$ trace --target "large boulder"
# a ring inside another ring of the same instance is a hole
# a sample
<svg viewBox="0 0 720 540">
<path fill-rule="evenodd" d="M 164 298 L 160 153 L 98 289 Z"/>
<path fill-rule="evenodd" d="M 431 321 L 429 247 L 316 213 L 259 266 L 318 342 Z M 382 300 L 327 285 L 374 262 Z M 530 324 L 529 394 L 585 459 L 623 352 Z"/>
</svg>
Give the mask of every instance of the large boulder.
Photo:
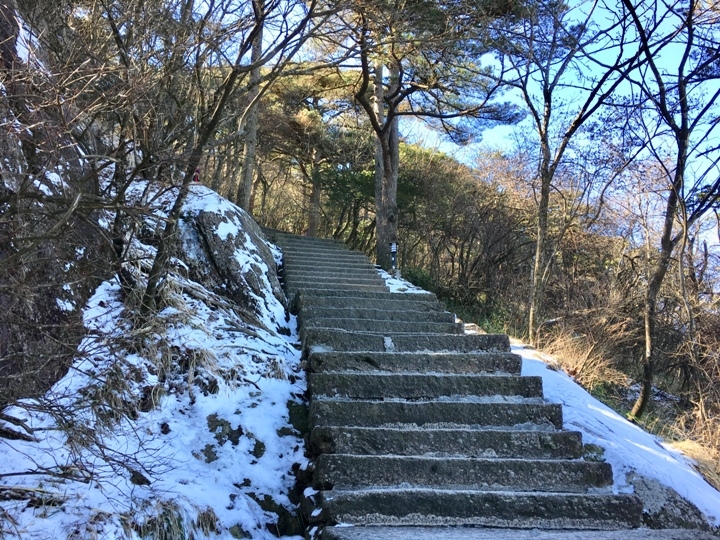
<svg viewBox="0 0 720 540">
<path fill-rule="evenodd" d="M 209 289 L 230 299 L 245 311 L 246 322 L 272 330 L 285 332 L 288 320 L 286 298 L 277 277 L 277 262 L 271 246 L 265 239 L 259 227 L 247 213 L 203 185 L 194 185 L 183 209 L 180 226 L 182 247 L 190 278 L 201 283 Z"/>
</svg>

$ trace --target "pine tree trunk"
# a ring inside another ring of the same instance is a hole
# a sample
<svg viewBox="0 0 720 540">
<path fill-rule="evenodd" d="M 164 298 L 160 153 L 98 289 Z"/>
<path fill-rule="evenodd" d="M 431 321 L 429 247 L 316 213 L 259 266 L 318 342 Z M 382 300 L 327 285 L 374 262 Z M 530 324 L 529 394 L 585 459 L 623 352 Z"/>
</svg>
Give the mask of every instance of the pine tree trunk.
<svg viewBox="0 0 720 540">
<path fill-rule="evenodd" d="M 316 237 L 318 233 L 321 205 L 321 194 L 322 192 L 317 170 L 317 165 L 313 163 L 313 170 L 311 176 L 311 190 L 309 203 L 308 222 L 308 229 L 307 234 L 311 237 Z"/>
<path fill-rule="evenodd" d="M 381 187 L 381 201 L 379 206 L 376 201 L 376 228 L 377 242 L 376 247 L 377 263 L 386 270 L 390 270 L 392 266 L 390 251 L 390 244 L 398 241 L 398 212 L 396 199 L 397 195 L 397 186 L 399 163 L 399 138 L 397 118 L 394 118 L 386 131 L 381 134 L 380 139 L 382 152 L 383 173 Z"/>
<path fill-rule="evenodd" d="M 377 264 L 386 270 L 391 270 L 392 266 L 390 250 L 390 244 L 398 242 L 398 227 L 397 186 L 399 166 L 399 133 L 398 118 L 390 113 L 383 123 L 384 129 L 377 134 L 378 144 L 376 148 L 376 253 Z M 382 84 L 383 66 L 377 66 L 375 74 L 375 97 L 378 110 L 378 118 L 382 120 L 382 116 L 384 104 Z M 390 81 L 397 81 L 399 66 L 395 65 L 390 68 Z"/>
</svg>

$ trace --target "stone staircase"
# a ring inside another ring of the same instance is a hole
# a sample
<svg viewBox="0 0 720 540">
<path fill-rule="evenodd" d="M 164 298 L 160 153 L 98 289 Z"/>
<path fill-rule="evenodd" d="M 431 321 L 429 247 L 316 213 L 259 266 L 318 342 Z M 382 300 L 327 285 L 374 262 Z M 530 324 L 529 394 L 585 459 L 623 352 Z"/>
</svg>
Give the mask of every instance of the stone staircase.
<svg viewBox="0 0 720 540">
<path fill-rule="evenodd" d="M 643 504 L 635 495 L 612 493 L 612 468 L 606 463 L 583 459 L 581 433 L 563 430 L 561 405 L 544 402 L 540 377 L 520 377 L 521 357 L 510 353 L 509 339 L 503 335 L 465 335 L 462 328 L 432 294 L 391 294 L 367 257 L 333 241 L 265 231 L 283 250 L 284 285 L 299 319 L 304 354 L 307 360 L 310 397 L 308 448 L 314 459 L 312 489 L 306 490 L 305 511 L 313 536 L 328 540 L 392 539 L 407 540 L 530 539 L 648 539 L 685 540 L 705 538 L 699 531 L 641 529 Z"/>
</svg>

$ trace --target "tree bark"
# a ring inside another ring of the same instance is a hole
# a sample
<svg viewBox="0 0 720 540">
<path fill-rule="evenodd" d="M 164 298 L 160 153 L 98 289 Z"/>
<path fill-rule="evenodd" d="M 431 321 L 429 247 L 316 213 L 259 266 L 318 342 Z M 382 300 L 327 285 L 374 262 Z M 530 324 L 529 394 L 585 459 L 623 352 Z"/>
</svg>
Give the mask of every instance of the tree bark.
<svg viewBox="0 0 720 540">
<path fill-rule="evenodd" d="M 678 208 L 678 193 L 684 182 L 683 173 L 685 166 L 685 152 L 681 146 L 680 158 L 677 164 L 677 171 L 666 205 L 659 257 L 656 262 L 650 275 L 645 297 L 644 314 L 645 350 L 643 360 L 643 371 L 641 381 L 641 392 L 629 414 L 631 418 L 642 416 L 651 398 L 652 387 L 656 362 L 655 331 L 657 316 L 656 310 L 658 297 L 664 279 L 670 264 L 673 251 L 677 243 L 677 239 L 673 238 L 673 230 Z"/>
<path fill-rule="evenodd" d="M 397 116 L 389 122 L 386 130 L 379 135 L 382 158 L 383 171 L 380 189 L 381 195 L 380 203 L 376 202 L 376 249 L 377 263 L 383 268 L 387 270 L 391 269 L 390 243 L 398 242 L 398 231 L 397 187 L 399 164 L 399 137 Z"/>
<path fill-rule="evenodd" d="M 530 300 L 528 310 L 528 339 L 531 345 L 537 346 L 537 332 L 536 327 L 539 307 L 542 301 L 544 289 L 544 283 L 545 253 L 547 237 L 550 190 L 554 172 L 551 168 L 552 159 L 549 141 L 547 137 L 547 130 L 539 130 L 541 142 L 540 187 L 540 197 L 538 205 L 538 215 L 536 245 L 531 283 Z M 546 111 L 546 126 L 549 120 L 549 112 Z"/>
<path fill-rule="evenodd" d="M 399 133 L 398 118 L 390 106 L 386 118 L 384 114 L 385 99 L 382 83 L 384 69 L 382 65 L 377 65 L 375 72 L 375 101 L 378 119 L 382 129 L 377 133 L 375 186 L 376 196 L 376 262 L 384 269 L 389 271 L 392 267 L 390 248 L 390 244 L 398 242 L 398 231 L 397 186 L 399 167 Z M 396 86 L 399 75 L 399 66 L 394 64 L 390 67 L 391 91 Z"/>
<path fill-rule="evenodd" d="M 321 203 L 321 194 L 322 194 L 319 175 L 319 164 L 317 161 L 317 152 L 313 150 L 312 161 L 312 168 L 310 176 L 311 188 L 308 216 L 308 226 L 307 235 L 311 237 L 317 237 L 320 219 Z"/>
<path fill-rule="evenodd" d="M 252 215 L 251 197 L 256 165 L 257 135 L 258 127 L 258 106 L 257 102 L 260 90 L 259 86 L 261 75 L 259 66 L 251 70 L 250 75 L 248 98 L 251 104 L 245 123 L 245 132 L 243 162 L 237 197 L 238 205 Z M 258 31 L 252 44 L 251 62 L 256 63 L 262 58 L 263 27 L 261 22 Z M 264 5 L 263 0 L 257 2 L 261 13 Z"/>
</svg>

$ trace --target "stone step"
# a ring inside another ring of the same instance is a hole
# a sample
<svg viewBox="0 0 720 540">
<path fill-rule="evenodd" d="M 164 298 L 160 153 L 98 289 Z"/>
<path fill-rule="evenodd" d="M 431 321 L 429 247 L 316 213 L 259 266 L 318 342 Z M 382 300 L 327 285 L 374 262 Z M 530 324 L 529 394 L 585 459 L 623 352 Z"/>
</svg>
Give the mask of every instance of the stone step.
<svg viewBox="0 0 720 540">
<path fill-rule="evenodd" d="M 317 269 L 340 270 L 344 268 L 351 270 L 358 268 L 367 270 L 372 269 L 379 275 L 377 268 L 369 259 L 361 254 L 353 254 L 356 252 L 346 252 L 347 254 L 336 257 L 334 253 L 320 255 L 311 253 L 305 254 L 283 252 L 283 268 L 293 268 L 297 270 L 310 272 Z"/>
<path fill-rule="evenodd" d="M 382 333 L 352 332 L 339 329 L 317 328 L 306 328 L 303 334 L 303 345 L 306 351 L 313 352 L 317 350 L 324 351 L 356 351 L 379 352 L 438 352 L 442 351 L 463 352 L 510 352 L 509 338 L 503 334 L 489 334 L 471 335 L 394 333 L 386 332 Z"/>
<path fill-rule="evenodd" d="M 321 275 L 312 277 L 303 277 L 285 276 L 285 283 L 301 288 L 306 284 L 311 286 L 331 284 L 336 285 L 343 285 L 345 289 L 351 289 L 361 285 L 378 285 L 385 288 L 385 281 L 378 275 L 365 277 L 343 276 L 326 276 Z"/>
<path fill-rule="evenodd" d="M 319 288 L 328 289 L 340 289 L 357 288 L 363 290 L 377 290 L 381 292 L 388 290 L 384 282 L 380 279 L 373 279 L 345 277 L 336 277 L 334 278 L 312 279 L 304 279 L 286 278 L 284 282 L 286 289 L 292 289 L 296 290 L 301 289 Z"/>
<path fill-rule="evenodd" d="M 499 375 L 418 374 L 398 373 L 390 374 L 347 372 L 335 372 L 333 373 L 311 373 L 309 377 L 309 387 L 313 398 L 323 397 L 333 397 L 376 400 L 397 398 L 412 400 L 427 400 L 452 396 L 476 396 L 480 397 L 497 396 L 513 396 L 527 398 L 542 398 L 542 377 L 505 376 Z"/>
<path fill-rule="evenodd" d="M 359 296 L 355 297 L 332 294 L 339 291 L 327 291 L 323 294 L 318 294 L 318 291 L 304 290 L 299 297 L 294 298 L 295 309 L 299 311 L 307 309 L 335 308 L 342 309 L 348 308 L 377 309 L 387 311 L 395 310 L 424 311 L 445 311 L 445 306 L 432 297 L 416 299 L 419 295 L 408 295 L 410 299 L 398 298 L 406 295 L 387 293 L 393 297 L 381 297 L 375 298 Z M 380 292 L 375 294 L 384 294 Z"/>
<path fill-rule="evenodd" d="M 308 307 L 300 312 L 299 324 L 301 325 L 305 322 L 316 318 L 349 319 L 366 319 L 387 321 L 430 322 L 440 322 L 455 323 L 455 315 L 447 311 L 425 311 L 389 310 L 349 307 L 342 308 L 330 307 L 322 307 L 312 308 Z"/>
<path fill-rule="evenodd" d="M 303 247 L 308 246 L 332 247 L 349 250 L 351 249 L 344 242 L 337 240 L 327 238 L 300 236 L 291 236 L 287 235 L 283 236 L 278 235 L 276 238 L 276 243 L 280 246 L 288 246 L 292 247 L 299 246 Z M 357 250 L 353 250 L 351 251 L 361 252 Z"/>
<path fill-rule="evenodd" d="M 259 226 L 265 236 L 269 239 L 271 238 L 276 240 L 278 238 L 285 238 L 307 240 L 317 240 L 337 242 L 342 242 L 336 239 L 316 236 L 307 236 L 265 226 Z"/>
<path fill-rule="evenodd" d="M 344 243 L 344 241 L 332 238 L 316 236 L 296 235 L 297 234 L 279 232 L 281 233 L 275 235 L 277 243 L 282 244 L 294 243 L 298 244 L 313 243 L 333 245 L 341 246 L 347 248 L 347 244 Z"/>
<path fill-rule="evenodd" d="M 315 237 L 303 237 L 288 235 L 275 235 L 273 242 L 280 247 L 309 246 L 317 246 L 343 250 L 349 250 L 349 247 L 341 241 L 331 239 Z"/>
<path fill-rule="evenodd" d="M 283 277 L 286 278 L 309 279 L 322 279 L 326 277 L 336 277 L 340 276 L 358 278 L 369 278 L 373 279 L 378 278 L 382 279 L 374 268 L 369 266 L 357 266 L 353 268 L 342 267 L 334 268 L 329 268 L 324 266 L 312 269 L 306 267 L 294 266 L 296 267 L 289 266 L 284 268 Z"/>
<path fill-rule="evenodd" d="M 352 267 L 335 268 L 318 265 L 316 266 L 301 266 L 290 263 L 283 263 L 283 270 L 280 275 L 283 279 L 293 278 L 291 279 L 316 281 L 319 279 L 336 279 L 340 278 L 349 279 L 371 279 L 385 281 L 379 274 L 366 266 L 356 265 Z M 352 287 L 347 287 L 350 292 Z"/>
<path fill-rule="evenodd" d="M 341 526 L 339 527 L 328 527 L 323 530 L 321 540 L 521 540 L 712 540 L 718 537 L 701 531 L 678 529 L 664 530 L 640 529 L 610 530 L 603 531 L 597 530 L 589 531 L 569 530 L 509 529 L 429 526 L 425 527 Z"/>
<path fill-rule="evenodd" d="M 373 352 L 334 352 L 313 352 L 309 358 L 309 366 L 312 372 L 339 371 L 360 371 L 365 372 L 372 370 L 397 373 L 402 372 L 451 373 L 498 373 L 518 375 L 521 373 L 522 360 L 519 355 L 512 353 L 399 353 Z"/>
<path fill-rule="evenodd" d="M 325 239 L 311 239 L 298 241 L 282 239 L 283 240 L 278 239 L 275 243 L 283 252 L 286 250 L 311 249 L 318 250 L 330 250 L 339 252 L 356 253 L 361 253 L 350 249 L 343 243 Z"/>
<path fill-rule="evenodd" d="M 278 245 L 284 254 L 301 256 L 307 254 L 313 256 L 320 254 L 333 253 L 339 255 L 347 255 L 363 257 L 364 259 L 369 261 L 370 259 L 365 253 L 347 248 L 347 246 L 323 242 L 309 242 L 305 243 L 293 242 L 279 242 Z"/>
<path fill-rule="evenodd" d="M 310 427 L 321 426 L 396 427 L 402 424 L 409 424 L 408 429 L 417 426 L 432 428 L 481 427 L 491 426 L 524 429 L 539 429 L 549 431 L 562 429 L 562 407 L 558 404 L 543 403 L 536 400 L 515 398 L 511 400 L 439 401 L 362 401 L 337 399 L 333 400 L 313 399 L 309 405 L 309 413 Z"/>
<path fill-rule="evenodd" d="M 310 450 L 315 454 L 329 453 L 372 455 L 430 455 L 438 457 L 447 456 L 556 459 L 576 459 L 582 455 L 582 437 L 579 432 L 569 431 L 510 430 L 492 429 L 425 429 L 318 426 L 311 431 L 308 442 Z"/>
<path fill-rule="evenodd" d="M 404 293 L 378 292 L 367 292 L 350 290 L 338 291 L 330 293 L 314 292 L 304 293 L 309 297 L 318 297 L 331 296 L 339 298 L 360 299 L 385 300 L 391 300 L 399 302 L 415 302 L 419 301 L 426 302 L 437 302 L 436 296 L 431 293 Z"/>
<path fill-rule="evenodd" d="M 312 523 L 336 523 L 364 525 L 424 526 L 461 525 L 492 527 L 562 529 L 589 529 L 610 530 L 640 527 L 643 506 L 640 499 L 631 495 L 497 492 L 418 488 L 414 489 L 369 489 L 353 491 L 335 490 L 313 494 L 314 503 L 323 510 L 313 516 L 313 511 L 307 514 Z M 305 512 L 311 509 L 305 500 Z"/>
<path fill-rule="evenodd" d="M 302 261 L 287 259 L 283 259 L 282 272 L 293 271 L 306 273 L 321 272 L 335 272 L 339 273 L 360 271 L 374 274 L 380 276 L 376 268 L 366 261 L 352 262 L 335 261 L 331 260 L 325 261 Z"/>
<path fill-rule="evenodd" d="M 497 458 L 493 459 L 457 457 L 397 456 L 369 456 L 338 454 L 324 454 L 317 457 L 313 477 L 313 488 L 318 490 L 416 486 L 449 489 L 471 489 L 488 491 L 585 493 L 612 485 L 613 481 L 611 466 L 607 463 L 576 460 L 532 460 Z"/>
<path fill-rule="evenodd" d="M 413 332 L 439 334 L 462 334 L 464 330 L 462 323 L 448 322 L 404 321 L 393 321 L 366 319 L 334 318 L 314 318 L 309 320 L 304 319 L 301 326 L 303 332 L 311 328 L 332 328 L 350 331 L 381 333 L 409 333 Z"/>
<path fill-rule="evenodd" d="M 384 292 L 388 291 L 387 287 L 383 284 L 377 283 L 360 283 L 350 284 L 346 283 L 318 282 L 299 282 L 293 281 L 289 283 L 285 281 L 285 289 L 288 294 L 305 292 L 313 290 L 325 291 L 329 292 L 334 291 L 347 290 L 350 286 L 360 292 Z"/>
<path fill-rule="evenodd" d="M 283 254 L 283 258 L 293 262 L 304 261 L 312 261 L 321 262 L 325 260 L 343 261 L 350 262 L 364 262 L 368 264 L 372 264 L 369 258 L 363 252 L 345 250 L 332 247 L 304 246 L 286 246 L 281 248 Z"/>
</svg>

